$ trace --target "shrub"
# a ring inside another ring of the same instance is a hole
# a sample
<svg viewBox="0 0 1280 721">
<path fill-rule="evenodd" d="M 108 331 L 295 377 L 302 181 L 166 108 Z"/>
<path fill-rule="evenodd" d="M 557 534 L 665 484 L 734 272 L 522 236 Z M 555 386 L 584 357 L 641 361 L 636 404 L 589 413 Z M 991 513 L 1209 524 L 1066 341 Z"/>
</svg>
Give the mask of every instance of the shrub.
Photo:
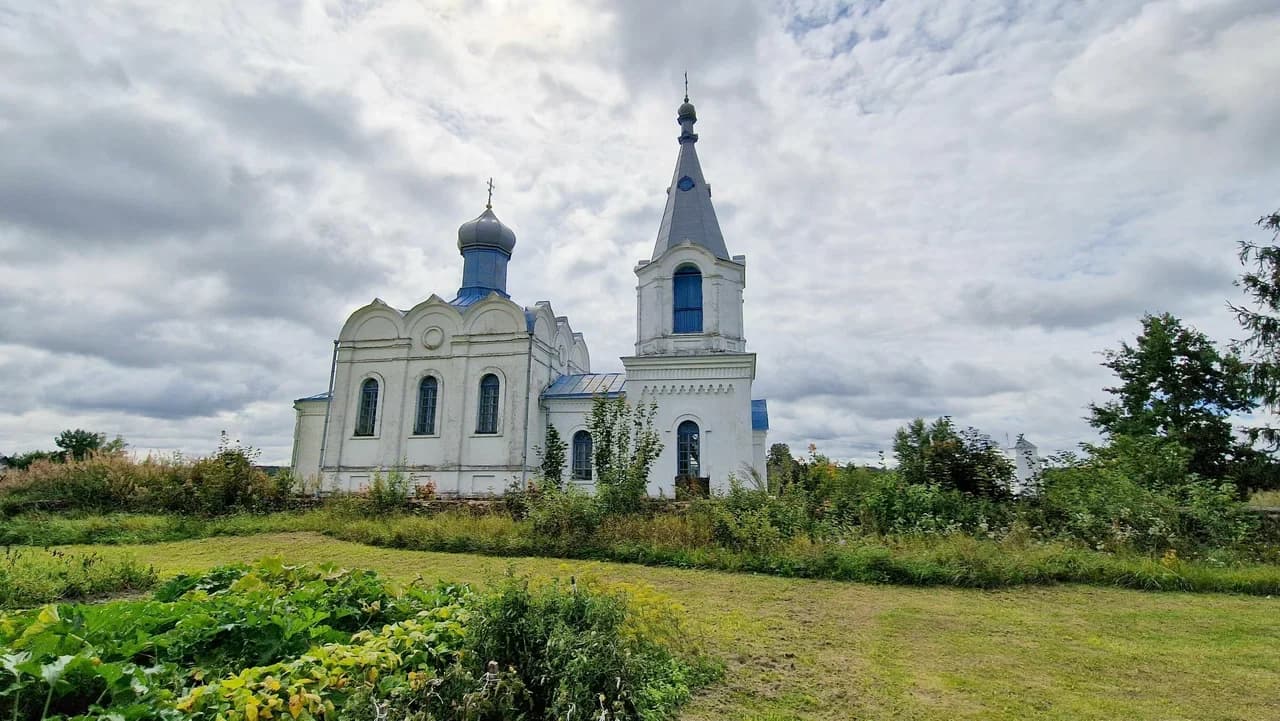
<svg viewBox="0 0 1280 721">
<path fill-rule="evenodd" d="M 279 510 L 289 505 L 294 483 L 291 474 L 282 473 L 273 478 L 253 465 L 258 453 L 255 449 L 230 441 L 224 432 L 217 452 L 208 458 L 189 460 L 176 455 L 169 457 L 148 457 L 139 461 L 118 453 L 90 454 L 82 459 L 59 463 L 38 460 L 25 470 L 7 473 L 0 483 L 0 515 L 11 515 L 25 510 L 46 509 L 100 512 L 123 511 L 159 511 L 208 516 L 245 511 Z"/>
<path fill-rule="evenodd" d="M 727 548 L 755 553 L 766 553 L 776 548 L 784 541 L 807 532 L 810 524 L 807 509 L 807 496 L 802 486 L 794 484 L 786 488 L 780 496 L 772 496 L 762 488 L 747 488 L 735 477 L 730 477 L 730 490 L 710 500 L 697 502 L 690 515 L 707 523 L 716 542 Z"/>
<path fill-rule="evenodd" d="M 1126 548 L 1161 550 L 1176 544 L 1177 509 L 1173 499 L 1144 488 L 1116 468 L 1105 468 L 1083 462 L 1072 465 L 1045 470 L 1041 490 L 1031 517 L 1033 525 L 1041 528 L 1046 535 L 1079 541 L 1096 550 L 1116 551 Z"/>
<path fill-rule="evenodd" d="M 574 583 L 531 588 L 525 580 L 509 579 L 491 593 L 476 593 L 464 585 L 391 584 L 372 572 L 286 565 L 276 558 L 253 566 L 229 566 L 173 580 L 148 600 L 84 606 L 54 606 L 0 617 L 0 641 L 9 652 L 0 657 L 0 717 L 24 721 L 54 717 L 240 719 L 386 718 L 457 719 L 563 718 L 583 710 L 608 709 L 610 719 L 663 719 L 716 671 L 687 642 L 669 604 L 653 612 L 653 598 L 639 594 L 635 604 L 620 590 Z"/>
<path fill-rule="evenodd" d="M 375 470 L 367 492 L 367 498 L 372 511 L 382 514 L 398 511 L 407 508 L 411 492 L 409 478 L 401 469 L 393 468 L 384 474 L 381 469 Z"/>
<path fill-rule="evenodd" d="M 866 479 L 858 509 L 858 521 L 865 531 L 883 534 L 951 534 L 961 532 L 990 535 L 1007 526 L 1011 519 L 1011 505 L 976 496 L 957 490 L 944 488 L 934 484 L 904 483 L 896 473 L 882 473 Z"/>
<path fill-rule="evenodd" d="M 653 426 L 656 404 L 631 405 L 623 398 L 609 398 L 600 396 L 595 398 L 588 419 L 588 428 L 591 436 L 597 490 L 602 508 L 610 514 L 634 513 L 641 509 L 652 465 L 662 451 L 663 444 Z"/>
<path fill-rule="evenodd" d="M 896 432 L 894 443 L 894 451 L 899 464 L 899 475 L 907 483 L 913 485 L 936 485 L 949 490 L 957 490 L 975 495 L 993 498 L 1007 498 L 1014 473 L 1014 466 L 991 438 L 971 427 L 957 432 L 949 416 L 943 416 L 928 426 L 920 417 Z"/>
<path fill-rule="evenodd" d="M 563 547 L 576 548 L 589 544 L 600 525 L 603 514 L 600 501 L 585 491 L 573 485 L 561 489 L 544 491 L 531 503 L 528 517 L 536 534 Z"/>
<path fill-rule="evenodd" d="M 26 548 L 6 547 L 0 559 L 0 608 L 13 608 L 64 600 L 92 598 L 109 594 L 148 589 L 156 583 L 157 575 L 153 568 L 142 566 L 132 559 L 110 560 L 96 554 L 69 553 L 53 549 L 38 550 Z"/>
</svg>

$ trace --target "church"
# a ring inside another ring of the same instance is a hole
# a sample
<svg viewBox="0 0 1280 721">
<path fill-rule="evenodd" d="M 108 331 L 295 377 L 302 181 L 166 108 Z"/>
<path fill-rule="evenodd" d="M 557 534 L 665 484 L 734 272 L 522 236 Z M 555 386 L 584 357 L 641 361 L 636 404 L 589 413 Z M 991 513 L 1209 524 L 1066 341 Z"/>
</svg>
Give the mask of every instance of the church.
<svg viewBox="0 0 1280 721">
<path fill-rule="evenodd" d="M 463 261 L 461 285 L 450 301 L 434 294 L 406 311 L 377 299 L 351 313 L 335 342 L 328 392 L 297 400 L 292 467 L 298 477 L 318 480 L 324 489 L 355 490 L 370 483 L 375 473 L 397 468 L 415 484 L 433 484 L 438 494 L 469 497 L 499 494 L 514 481 L 523 484 L 539 473 L 548 424 L 554 426 L 568 447 L 564 482 L 593 486 L 592 441 L 586 422 L 595 397 L 625 398 L 630 404 L 655 404 L 654 427 L 664 446 L 650 473 L 648 494 L 674 497 L 677 485 L 702 491 L 727 489 L 730 476 L 764 475 L 768 414 L 766 400 L 751 399 L 757 357 L 746 349 L 743 315 L 746 257 L 728 252 L 696 152 L 695 109 L 686 96 L 678 111 L 678 155 L 652 255 L 637 262 L 637 332 L 634 355 L 620 358 L 623 372 L 593 373 L 586 340 L 547 300 L 524 307 L 509 297 L 505 284 L 517 235 L 495 215 L 491 196 L 482 214 L 458 228 L 458 245 Z"/>
</svg>

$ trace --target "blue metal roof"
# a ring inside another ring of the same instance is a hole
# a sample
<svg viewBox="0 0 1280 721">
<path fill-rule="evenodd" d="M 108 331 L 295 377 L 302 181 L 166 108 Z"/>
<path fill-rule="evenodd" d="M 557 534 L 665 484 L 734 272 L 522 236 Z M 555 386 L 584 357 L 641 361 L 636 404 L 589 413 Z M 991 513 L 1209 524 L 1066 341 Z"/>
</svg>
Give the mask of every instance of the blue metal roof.
<svg viewBox="0 0 1280 721">
<path fill-rule="evenodd" d="M 331 395 L 327 392 L 323 392 L 311 396 L 295 399 L 295 402 L 323 401 L 327 401 Z"/>
<path fill-rule="evenodd" d="M 571 374 L 561 376 L 546 389 L 542 394 L 544 398 L 588 398 L 602 394 L 609 397 L 617 397 L 625 392 L 625 383 L 626 377 L 624 373 L 606 373 L 602 374 Z"/>
<path fill-rule="evenodd" d="M 769 424 L 767 403 L 767 399 L 756 399 L 751 401 L 752 423 L 752 431 L 765 431 L 769 429 Z"/>
</svg>

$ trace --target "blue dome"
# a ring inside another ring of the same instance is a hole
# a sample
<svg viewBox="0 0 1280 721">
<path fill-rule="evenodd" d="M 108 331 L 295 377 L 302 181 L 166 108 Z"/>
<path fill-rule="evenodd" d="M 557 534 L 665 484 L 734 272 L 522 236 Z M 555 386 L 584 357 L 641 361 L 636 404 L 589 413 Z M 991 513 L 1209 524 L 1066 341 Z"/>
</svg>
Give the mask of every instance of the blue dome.
<svg viewBox="0 0 1280 721">
<path fill-rule="evenodd" d="M 459 250 L 464 252 L 470 249 L 488 248 L 500 250 L 510 256 L 516 243 L 516 237 L 513 231 L 499 220 L 489 207 L 480 216 L 461 225 L 458 231 L 458 244 Z"/>
</svg>

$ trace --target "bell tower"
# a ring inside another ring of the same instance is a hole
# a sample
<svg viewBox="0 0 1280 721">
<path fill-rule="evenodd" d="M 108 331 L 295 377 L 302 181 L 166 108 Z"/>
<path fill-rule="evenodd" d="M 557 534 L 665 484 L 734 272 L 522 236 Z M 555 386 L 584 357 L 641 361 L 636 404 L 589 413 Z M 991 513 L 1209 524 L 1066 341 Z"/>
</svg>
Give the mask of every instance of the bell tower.
<svg viewBox="0 0 1280 721">
<path fill-rule="evenodd" d="M 718 352 L 745 352 L 742 316 L 742 296 L 745 285 L 746 257 L 729 255 L 712 202 L 710 184 L 705 180 L 696 150 L 698 136 L 693 129 L 698 117 L 687 95 L 676 116 L 680 129 L 678 155 L 652 257 L 636 265 L 638 314 L 636 354 L 640 356 Z"/>
<path fill-rule="evenodd" d="M 635 355 L 621 359 L 627 372 L 626 393 L 630 402 L 656 404 L 654 424 L 665 446 L 654 467 L 649 489 L 651 495 L 727 488 L 730 473 L 740 478 L 754 470 L 764 475 L 764 430 L 753 426 L 751 388 L 755 373 L 756 354 L 747 352 L 743 324 L 743 298 L 747 258 L 729 255 L 697 154 L 696 111 L 686 94 L 675 118 L 680 127 L 678 155 L 652 256 L 637 263 L 637 334 Z"/>
</svg>

